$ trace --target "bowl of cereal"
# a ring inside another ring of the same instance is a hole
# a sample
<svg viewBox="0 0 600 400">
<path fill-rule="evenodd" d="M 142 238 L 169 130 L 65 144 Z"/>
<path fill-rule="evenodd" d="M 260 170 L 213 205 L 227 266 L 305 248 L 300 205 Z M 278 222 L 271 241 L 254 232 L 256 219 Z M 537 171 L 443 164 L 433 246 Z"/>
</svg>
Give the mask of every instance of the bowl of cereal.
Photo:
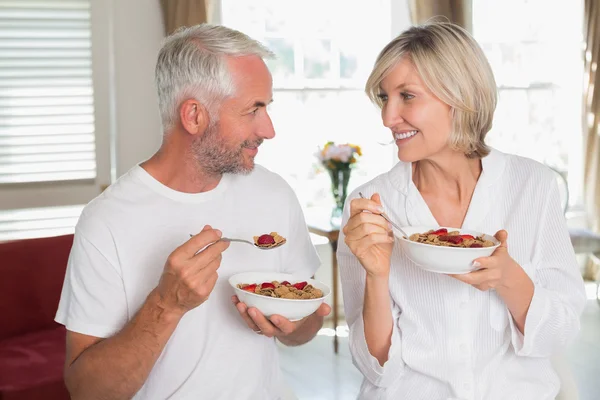
<svg viewBox="0 0 600 400">
<path fill-rule="evenodd" d="M 230 276 L 229 282 L 239 299 L 249 307 L 254 307 L 267 317 L 274 315 L 280 315 L 291 321 L 299 320 L 315 312 L 324 301 L 331 291 L 324 283 L 311 279 L 300 279 L 291 274 L 268 272 L 245 272 Z"/>
<path fill-rule="evenodd" d="M 408 258 L 423 269 L 432 272 L 452 274 L 461 274 L 468 273 L 476 269 L 472 264 L 475 259 L 490 256 L 500 244 L 498 240 L 492 236 L 476 231 L 446 227 L 409 226 L 403 228 L 409 238 L 394 230 L 395 235 L 401 247 Z"/>
</svg>

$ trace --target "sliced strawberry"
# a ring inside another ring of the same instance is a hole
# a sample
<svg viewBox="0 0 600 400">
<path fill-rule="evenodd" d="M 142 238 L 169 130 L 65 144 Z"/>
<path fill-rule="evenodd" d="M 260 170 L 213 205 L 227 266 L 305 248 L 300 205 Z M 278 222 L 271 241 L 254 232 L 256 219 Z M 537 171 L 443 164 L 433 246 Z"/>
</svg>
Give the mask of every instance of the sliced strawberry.
<svg viewBox="0 0 600 400">
<path fill-rule="evenodd" d="M 471 244 L 469 247 L 472 248 L 481 248 L 483 247 L 482 244 L 476 243 Z"/>
<path fill-rule="evenodd" d="M 275 243 L 275 239 L 269 234 L 264 234 L 259 237 L 257 241 L 259 245 L 268 245 L 273 244 Z"/>
<path fill-rule="evenodd" d="M 439 240 L 447 242 L 454 244 L 458 244 L 462 243 L 464 239 L 460 236 L 459 235 L 451 236 L 445 235 L 439 237 Z"/>
<path fill-rule="evenodd" d="M 280 283 L 282 284 L 281 285 L 287 286 L 290 285 L 290 282 L 286 281 L 284 281 Z"/>
<path fill-rule="evenodd" d="M 266 283 L 262 283 L 261 286 L 262 289 L 275 288 L 274 284 L 273 284 L 269 282 L 264 282 Z"/>
<path fill-rule="evenodd" d="M 442 228 L 437 230 L 433 232 L 431 233 L 437 235 L 447 234 L 448 232 L 449 231 L 445 228 Z"/>
<path fill-rule="evenodd" d="M 242 288 L 242 290 L 254 293 L 257 286 L 256 284 L 251 284 Z"/>
<path fill-rule="evenodd" d="M 475 239 L 475 237 L 471 235 L 465 234 L 464 235 L 460 235 L 460 237 L 461 237 L 465 240 L 471 240 Z"/>
<path fill-rule="evenodd" d="M 296 283 L 292 285 L 294 287 L 299 290 L 302 290 L 307 284 L 307 282 L 305 281 L 297 283 Z"/>
</svg>

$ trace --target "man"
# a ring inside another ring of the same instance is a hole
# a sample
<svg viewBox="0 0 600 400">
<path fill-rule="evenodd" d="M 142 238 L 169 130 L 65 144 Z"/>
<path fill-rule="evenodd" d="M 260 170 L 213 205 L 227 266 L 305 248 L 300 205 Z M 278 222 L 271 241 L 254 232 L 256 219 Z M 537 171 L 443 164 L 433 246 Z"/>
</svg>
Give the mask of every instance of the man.
<svg viewBox="0 0 600 400">
<path fill-rule="evenodd" d="M 73 399 L 279 399 L 281 379 L 274 337 L 289 346 L 308 342 L 322 326 L 322 318 L 330 312 L 327 304 L 302 321 L 291 322 L 278 315 L 268 319 L 233 296 L 227 277 L 245 271 L 289 272 L 302 277 L 311 277 L 320 263 L 309 238 L 302 211 L 291 188 L 280 177 L 253 163 L 261 142 L 275 135 L 266 107 L 272 100 L 272 78 L 262 58 L 272 55 L 264 46 L 239 32 L 223 27 L 205 24 L 182 30 L 167 38 L 157 60 L 156 79 L 164 136 L 162 146 L 153 157 L 132 169 L 85 208 L 78 223 L 56 320 L 68 328 L 65 380 Z M 247 239 L 274 230 L 287 239 L 286 245 L 265 252 L 244 244 L 219 241 L 222 236 Z"/>
</svg>

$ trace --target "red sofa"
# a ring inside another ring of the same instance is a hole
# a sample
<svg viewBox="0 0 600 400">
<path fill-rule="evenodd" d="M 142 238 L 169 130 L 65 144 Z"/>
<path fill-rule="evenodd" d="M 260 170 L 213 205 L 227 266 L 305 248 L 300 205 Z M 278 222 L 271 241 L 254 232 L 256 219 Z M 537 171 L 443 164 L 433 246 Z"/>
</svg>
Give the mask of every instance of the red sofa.
<svg viewBox="0 0 600 400">
<path fill-rule="evenodd" d="M 61 400 L 70 398 L 63 381 L 63 373 L 65 358 L 65 328 L 53 321 L 60 296 L 69 253 L 73 242 L 73 235 L 21 240 L 0 243 L 0 400 Z"/>
</svg>

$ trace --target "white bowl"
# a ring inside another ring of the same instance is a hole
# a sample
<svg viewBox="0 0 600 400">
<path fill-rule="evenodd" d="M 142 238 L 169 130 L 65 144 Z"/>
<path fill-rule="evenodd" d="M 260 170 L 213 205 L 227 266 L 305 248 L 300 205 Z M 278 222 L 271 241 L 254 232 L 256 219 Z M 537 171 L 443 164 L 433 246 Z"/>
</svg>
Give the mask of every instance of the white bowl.
<svg viewBox="0 0 600 400">
<path fill-rule="evenodd" d="M 477 258 L 490 256 L 500 244 L 498 240 L 492 236 L 475 231 L 469 230 L 445 227 L 417 226 L 401 227 L 409 236 L 416 233 L 424 233 L 430 230 L 435 230 L 445 228 L 449 231 L 458 231 L 462 234 L 468 234 L 474 236 L 483 236 L 484 239 L 492 241 L 495 245 L 491 247 L 471 248 L 458 248 L 432 245 L 415 242 L 403 237 L 401 233 L 394 229 L 394 233 L 407 257 L 412 261 L 423 269 L 431 272 L 451 274 L 462 274 L 471 272 L 476 269 L 472 266 L 472 262 Z"/>
<path fill-rule="evenodd" d="M 254 307 L 267 317 L 274 315 L 280 315 L 291 321 L 299 320 L 315 312 L 331 292 L 329 287 L 318 281 L 311 279 L 300 279 L 290 274 L 266 272 L 245 272 L 234 275 L 229 278 L 229 282 L 239 299 L 249 307 Z M 304 281 L 323 292 L 323 297 L 315 299 L 285 299 L 269 297 L 248 292 L 238 288 L 236 284 L 257 284 L 274 281 L 287 281 L 293 284 Z"/>
</svg>

